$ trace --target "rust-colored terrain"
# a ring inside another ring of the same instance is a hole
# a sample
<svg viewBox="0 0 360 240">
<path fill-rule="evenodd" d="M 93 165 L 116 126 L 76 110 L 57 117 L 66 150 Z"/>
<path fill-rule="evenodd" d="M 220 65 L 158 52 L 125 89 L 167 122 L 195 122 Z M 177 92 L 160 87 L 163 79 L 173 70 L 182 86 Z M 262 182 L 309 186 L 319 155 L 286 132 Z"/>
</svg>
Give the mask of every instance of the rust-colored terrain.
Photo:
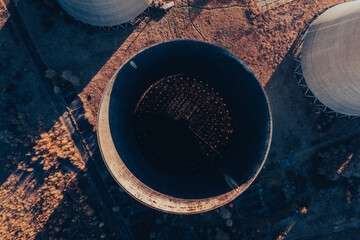
<svg viewBox="0 0 360 240">
<path fill-rule="evenodd" d="M 276 69 L 288 52 L 300 32 L 311 19 L 319 12 L 328 7 L 338 3 L 347 2 L 343 0 L 323 1 L 298 0 L 260 12 L 250 1 L 243 0 L 233 1 L 222 1 L 191 0 L 187 1 L 176 1 L 176 7 L 159 21 L 145 19 L 126 40 L 82 91 L 81 96 L 86 105 L 86 109 L 96 116 L 99 104 L 100 97 L 108 79 L 115 73 L 116 69 L 139 50 L 156 43 L 173 39 L 184 39 L 188 38 L 202 40 L 217 44 L 231 51 L 244 61 L 256 75 L 264 86 L 270 79 Z M 92 101 L 86 101 L 88 95 L 91 96 Z M 95 117 L 91 124 L 96 126 Z"/>
<path fill-rule="evenodd" d="M 175 7 L 166 13 L 154 10 L 126 29 L 104 32 L 83 28 L 60 8 L 54 0 L 0 0 L 0 232 L 0 239 L 235 239 L 357 239 L 360 225 L 359 152 L 358 148 L 360 120 L 340 119 L 321 113 L 306 100 L 297 86 L 294 74 L 292 50 L 297 37 L 315 15 L 324 9 L 347 0 L 293 0 L 281 4 L 277 0 L 263 6 L 260 1 L 240 0 L 176 0 Z M 266 166 L 252 186 L 233 202 L 217 210 L 204 214 L 184 217 L 159 213 L 139 204 L 121 190 L 108 173 L 96 148 L 96 120 L 100 100 L 107 83 L 121 65 L 140 50 L 163 41 L 189 38 L 215 43 L 231 51 L 247 64 L 265 88 L 272 110 L 274 125 L 273 143 Z"/>
</svg>

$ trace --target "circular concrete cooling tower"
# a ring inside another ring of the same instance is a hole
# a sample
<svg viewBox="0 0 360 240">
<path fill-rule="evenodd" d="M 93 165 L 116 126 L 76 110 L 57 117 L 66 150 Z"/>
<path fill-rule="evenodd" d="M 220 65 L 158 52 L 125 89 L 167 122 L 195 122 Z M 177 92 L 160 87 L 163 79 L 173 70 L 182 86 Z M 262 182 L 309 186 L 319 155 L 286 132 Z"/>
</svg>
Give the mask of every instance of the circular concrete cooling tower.
<svg viewBox="0 0 360 240">
<path fill-rule="evenodd" d="M 64 10 L 76 19 L 80 21 L 94 26 L 105 27 L 115 26 L 129 21 L 140 15 L 143 11 L 149 7 L 149 0 L 57 0 Z"/>
<path fill-rule="evenodd" d="M 200 213 L 214 209 L 228 203 L 239 195 L 253 182 L 263 165 L 268 153 L 272 131 L 272 122 L 267 98 L 262 87 L 252 72 L 235 56 L 220 47 L 202 42 L 190 40 L 178 40 L 155 45 L 140 52 L 122 66 L 109 83 L 105 90 L 100 107 L 98 121 L 98 139 L 103 158 L 113 177 L 124 190 L 133 197 L 144 204 L 158 210 L 171 213 L 184 214 Z"/>
<path fill-rule="evenodd" d="M 301 64 L 304 78 L 308 86 L 316 98 L 329 108 L 340 113 L 352 116 L 360 116 L 360 1 L 354 1 L 335 6 L 329 9 L 319 16 L 310 26 L 304 40 L 301 57 Z"/>
</svg>

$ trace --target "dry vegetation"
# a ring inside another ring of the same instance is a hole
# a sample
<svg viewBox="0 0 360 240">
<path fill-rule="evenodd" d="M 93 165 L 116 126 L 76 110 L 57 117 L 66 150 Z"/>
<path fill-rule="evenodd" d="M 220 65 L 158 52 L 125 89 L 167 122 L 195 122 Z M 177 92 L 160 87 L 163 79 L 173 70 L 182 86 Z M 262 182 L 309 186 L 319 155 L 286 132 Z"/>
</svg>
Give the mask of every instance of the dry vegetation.
<svg viewBox="0 0 360 240">
<path fill-rule="evenodd" d="M 2 28 L 9 17 L 10 15 L 8 10 L 4 2 L 2 1 L 4 0 L 0 0 L 0 29 Z"/>
<path fill-rule="evenodd" d="M 66 127 L 60 118 L 49 131 L 42 133 L 32 149 L 27 153 L 24 161 L 19 162 L 17 168 L 6 180 L 0 187 L 0 233 L 1 239 L 32 239 L 41 236 L 45 239 L 63 237 L 71 239 L 75 238 L 82 239 L 94 239 L 105 238 L 106 234 L 103 228 L 104 224 L 94 210 L 88 203 L 88 193 L 84 190 L 88 186 L 83 186 L 87 181 L 85 163 L 80 156 L 75 147 L 71 139 Z"/>
<path fill-rule="evenodd" d="M 239 56 L 254 72 L 264 86 L 267 83 L 277 67 L 288 52 L 299 33 L 312 18 L 317 13 L 328 7 L 338 3 L 346 2 L 346 0 L 296 0 L 267 11 L 257 13 L 248 0 L 233 1 L 229 0 L 206 1 L 202 0 L 176 1 L 176 7 L 159 21 L 146 20 L 139 25 L 87 86 L 80 95 L 84 103 L 89 116 L 93 116 L 89 120 L 95 127 L 97 113 L 101 95 L 108 81 L 115 72 L 124 62 L 141 49 L 156 43 L 168 40 L 189 38 L 208 41 L 224 47 Z"/>
<path fill-rule="evenodd" d="M 85 164 L 79 156 L 65 127 L 59 120 L 50 131 L 41 134 L 41 138 L 37 140 L 33 150 L 27 154 L 31 159 L 30 163 L 23 161 L 19 163 L 17 169 L 0 187 L 0 208 L 1 216 L 0 235 L 7 239 L 33 239 L 38 232 L 42 229 L 53 212 L 56 209 L 63 197 L 64 192 L 75 179 L 77 171 L 84 169 Z"/>
<path fill-rule="evenodd" d="M 57 121 L 51 129 L 34 130 L 34 124 L 28 123 L 26 119 L 29 113 L 34 114 L 33 110 L 29 110 L 27 114 L 20 113 L 18 108 L 22 109 L 27 108 L 22 105 L 0 115 L 17 130 L 6 138 L 1 136 L 0 140 L 4 142 L 2 152 L 8 152 L 6 162 L 6 171 L 12 173 L 0 186 L 0 239 L 33 239 L 37 234 L 44 239 L 63 237 L 71 239 L 80 239 L 89 238 L 96 239 L 109 237 L 104 228 L 104 224 L 88 203 L 88 193 L 82 190 L 79 172 L 86 178 L 85 163 L 81 160 L 65 127 L 61 120 Z M 296 0 L 260 13 L 248 0 L 178 0 L 174 9 L 161 18 L 148 18 L 137 26 L 120 47 L 83 90 L 80 96 L 85 105 L 86 115 L 95 128 L 98 108 L 102 93 L 107 83 L 119 67 L 128 59 L 142 49 L 153 44 L 167 40 L 188 38 L 208 41 L 224 47 L 239 56 L 254 72 L 264 86 L 266 85 L 293 44 L 300 31 L 315 14 L 332 5 L 347 1 L 345 0 Z M 346 152 L 335 148 L 331 151 L 322 153 L 320 157 L 324 163 L 335 153 L 339 160 L 331 171 L 338 171 L 343 166 L 353 166 L 353 160 L 358 159 L 359 152 L 349 148 Z M 19 96 L 26 96 L 22 93 L 13 94 L 8 83 L 6 95 L 10 106 L 13 101 L 19 104 Z M 0 30 L 5 23 L 8 16 L 5 9 L 0 9 Z M 9 66 L 9 73 L 21 72 L 25 66 L 31 68 L 28 62 L 24 62 L 16 71 Z M 19 62 L 19 58 L 11 60 L 4 55 L 2 65 Z M 216 239 L 229 239 L 229 234 L 219 231 L 216 235 Z M 21 56 L 20 50 L 13 45 L 8 46 L 9 52 L 19 51 L 16 55 Z M 346 170 L 342 170 L 340 175 L 346 178 L 350 173 Z M 10 32 L 12 39 L 19 39 L 16 33 Z M 21 149 L 29 149 L 27 155 L 17 150 Z M 8 77 L 14 82 L 17 75 Z M 352 159 L 347 153 L 354 152 Z M 25 89 L 19 81 L 18 85 Z M 7 36 L 2 32 L 3 39 Z M 48 115 L 41 118 L 49 118 L 49 112 Z M 25 101 L 30 101 L 27 96 Z M 319 169 L 320 175 L 323 170 Z"/>
</svg>

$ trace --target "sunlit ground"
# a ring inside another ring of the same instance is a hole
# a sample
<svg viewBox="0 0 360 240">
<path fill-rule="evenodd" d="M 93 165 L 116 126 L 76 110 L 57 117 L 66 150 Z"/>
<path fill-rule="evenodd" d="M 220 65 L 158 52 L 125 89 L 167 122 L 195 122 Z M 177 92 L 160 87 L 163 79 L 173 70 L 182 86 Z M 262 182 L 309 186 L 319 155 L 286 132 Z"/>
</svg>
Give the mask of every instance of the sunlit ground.
<svg viewBox="0 0 360 240">
<path fill-rule="evenodd" d="M 5 0 L 0 0 L 0 31 L 5 24 L 10 16 L 10 14 L 8 10 L 4 1 Z"/>
<path fill-rule="evenodd" d="M 0 187 L 0 235 L 8 237 L 10 239 L 34 239 L 37 233 L 42 229 L 53 212 L 58 206 L 63 197 L 63 193 L 74 180 L 78 171 L 85 168 L 85 164 L 79 155 L 62 120 L 60 118 L 48 132 L 42 133 L 39 140 L 36 140 L 36 144 L 31 151 L 27 155 L 31 161 L 27 162 L 24 161 L 19 163 L 17 169 Z"/>
<path fill-rule="evenodd" d="M 145 47 L 161 41 L 179 38 L 203 39 L 220 45 L 228 49 L 245 61 L 256 74 L 264 86 L 270 86 L 269 81 L 271 77 L 305 23 L 313 17 L 315 12 L 319 12 L 323 8 L 316 4 L 311 5 L 311 7 L 299 4 L 299 0 L 266 14 L 255 20 L 252 26 L 242 25 L 245 18 L 240 12 L 238 6 L 226 9 L 201 10 L 189 7 L 187 1 L 179 1 L 176 7 L 162 19 L 158 22 L 150 22 L 146 19 L 137 26 L 132 33 L 92 79 L 88 85 L 80 95 L 84 103 L 88 118 L 92 124 L 96 126 L 96 114 L 101 94 L 108 81 L 122 63 L 138 51 Z M 60 118 L 48 132 L 43 133 L 33 148 L 28 154 L 29 162 L 23 161 L 19 163 L 17 169 L 0 187 L 0 240 L 5 232 L 10 239 L 34 239 L 36 235 L 45 226 L 51 215 L 59 205 L 67 188 L 75 179 L 77 172 L 85 168 L 85 163 L 81 160 L 64 125 Z M 4 25 L 9 17 L 3 0 L 0 0 L 0 30 Z M 289 225 L 279 237 L 279 239 L 284 239 L 291 229 L 296 228 L 295 222 L 290 222 Z M 228 23 L 219 21 L 225 14 L 232 17 Z M 286 119 L 286 124 L 297 123 L 296 121 Z M 305 209 L 301 214 L 306 215 Z M 278 106 L 284 106 L 283 102 Z M 349 162 L 345 162 L 345 168 Z M 331 2 L 342 2 L 341 0 Z M 307 11 L 297 10 L 299 8 Z M 279 98 L 279 103 L 283 98 Z"/>
</svg>

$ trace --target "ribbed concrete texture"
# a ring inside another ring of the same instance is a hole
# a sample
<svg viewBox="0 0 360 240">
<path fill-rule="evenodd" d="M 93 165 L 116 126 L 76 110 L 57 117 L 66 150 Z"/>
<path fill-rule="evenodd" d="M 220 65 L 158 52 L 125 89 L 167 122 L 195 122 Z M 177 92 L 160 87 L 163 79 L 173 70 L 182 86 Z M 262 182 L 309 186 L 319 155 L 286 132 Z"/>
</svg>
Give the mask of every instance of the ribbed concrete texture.
<svg viewBox="0 0 360 240">
<path fill-rule="evenodd" d="M 118 73 L 111 80 L 105 90 L 100 107 L 98 122 L 98 139 L 103 158 L 110 172 L 121 187 L 133 197 L 144 204 L 165 212 L 183 214 L 199 213 L 211 210 L 230 202 L 243 192 L 255 179 L 264 163 L 269 149 L 272 130 L 272 122 L 267 99 L 261 85 L 251 71 L 235 56 L 218 46 L 193 40 L 178 40 L 155 45 L 137 54 L 120 68 Z"/>
<path fill-rule="evenodd" d="M 360 1 L 354 1 L 335 6 L 329 9 L 319 16 L 311 25 L 306 36 L 303 44 L 301 60 L 302 69 L 304 77 L 308 86 L 316 98 L 326 106 L 337 112 L 348 115 L 355 116 L 360 116 Z"/>
<path fill-rule="evenodd" d="M 59 3 L 65 10 L 67 12 L 76 19 L 85 23 L 96 26 L 104 27 L 111 26 L 115 26 L 120 24 L 125 23 L 133 19 L 142 13 L 149 5 L 150 0 L 58 0 Z"/>
</svg>

